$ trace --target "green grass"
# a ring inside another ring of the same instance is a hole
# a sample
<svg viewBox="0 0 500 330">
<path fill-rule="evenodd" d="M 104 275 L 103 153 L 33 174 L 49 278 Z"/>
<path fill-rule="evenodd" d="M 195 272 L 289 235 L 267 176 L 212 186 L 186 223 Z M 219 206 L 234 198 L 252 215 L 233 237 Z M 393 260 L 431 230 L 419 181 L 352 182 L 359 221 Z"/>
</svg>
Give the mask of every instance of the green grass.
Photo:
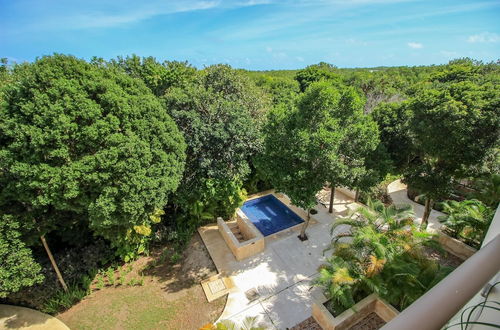
<svg viewBox="0 0 500 330">
<path fill-rule="evenodd" d="M 105 290 L 102 295 L 92 301 L 88 301 L 83 308 L 72 315 L 64 322 L 72 329 L 94 329 L 98 328 L 103 329 L 121 328 L 132 329 L 149 329 L 160 328 L 162 324 L 167 322 L 176 314 L 176 303 L 169 303 L 164 299 L 161 289 L 154 287 L 135 287 L 133 288 L 118 288 Z"/>
</svg>

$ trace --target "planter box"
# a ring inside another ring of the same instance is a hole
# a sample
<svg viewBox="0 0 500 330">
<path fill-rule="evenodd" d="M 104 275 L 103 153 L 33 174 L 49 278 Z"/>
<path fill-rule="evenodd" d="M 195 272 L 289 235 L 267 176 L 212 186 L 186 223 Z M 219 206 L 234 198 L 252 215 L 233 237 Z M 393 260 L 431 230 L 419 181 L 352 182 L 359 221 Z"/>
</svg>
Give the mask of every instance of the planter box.
<svg viewBox="0 0 500 330">
<path fill-rule="evenodd" d="M 440 230 L 439 229 L 437 240 L 446 251 L 464 260 L 465 260 L 472 256 L 477 250 L 473 248 L 459 240 L 449 236 Z"/>
<path fill-rule="evenodd" d="M 237 210 L 237 215 L 236 224 L 231 229 L 223 219 L 219 217 L 217 220 L 218 229 L 223 238 L 237 260 L 239 261 L 261 252 L 264 250 L 265 246 L 264 236 L 260 232 L 244 214 L 241 210 Z M 235 235 L 235 231 L 238 232 L 239 240 Z"/>
<path fill-rule="evenodd" d="M 317 302 L 313 303 L 312 310 L 312 315 L 318 324 L 325 330 L 340 330 L 347 329 L 355 324 L 374 311 L 380 318 L 386 322 L 388 322 L 400 313 L 393 307 L 382 299 L 376 294 L 371 294 L 356 304 L 351 308 L 343 312 L 339 315 L 335 317 L 329 312 L 323 303 Z"/>
</svg>

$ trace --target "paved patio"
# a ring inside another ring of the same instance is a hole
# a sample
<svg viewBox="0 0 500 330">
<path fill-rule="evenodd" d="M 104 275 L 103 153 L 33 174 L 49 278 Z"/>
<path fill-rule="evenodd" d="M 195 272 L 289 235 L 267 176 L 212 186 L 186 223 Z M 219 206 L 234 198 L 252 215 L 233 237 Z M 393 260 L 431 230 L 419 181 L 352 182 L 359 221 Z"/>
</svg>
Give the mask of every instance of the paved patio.
<svg viewBox="0 0 500 330">
<path fill-rule="evenodd" d="M 422 218 L 425 210 L 424 206 L 415 202 L 408 198 L 407 193 L 407 186 L 399 180 L 395 180 L 387 186 L 387 191 L 395 205 L 411 205 L 414 211 L 415 215 L 415 222 L 419 224 L 422 222 Z M 432 209 L 428 221 L 427 231 L 434 233 L 443 225 L 438 219 L 439 215 L 440 216 L 446 215 L 439 211 Z"/>
<path fill-rule="evenodd" d="M 311 316 L 311 307 L 314 300 L 320 300 L 324 299 L 320 289 L 312 286 L 311 282 L 317 274 L 317 269 L 325 260 L 324 250 L 328 247 L 331 240 L 330 230 L 332 223 L 337 216 L 346 214 L 348 205 L 353 203 L 352 199 L 337 191 L 335 197 L 333 214 L 329 214 L 327 209 L 319 203 L 315 208 L 320 212 L 313 216 L 314 222 L 307 230 L 308 240 L 302 243 L 297 237 L 299 229 L 285 232 L 275 236 L 266 238 L 266 247 L 262 253 L 241 261 L 236 260 L 219 233 L 216 225 L 205 226 L 199 229 L 200 234 L 219 272 L 224 276 L 228 276 L 234 284 L 229 293 L 225 310 L 219 319 L 228 319 L 238 322 L 249 316 L 257 317 L 259 325 L 269 329 L 285 329 L 297 324 Z M 253 288 L 259 295 L 250 300 L 245 293 Z M 289 201 L 285 196 L 280 199 L 289 205 Z"/>
</svg>

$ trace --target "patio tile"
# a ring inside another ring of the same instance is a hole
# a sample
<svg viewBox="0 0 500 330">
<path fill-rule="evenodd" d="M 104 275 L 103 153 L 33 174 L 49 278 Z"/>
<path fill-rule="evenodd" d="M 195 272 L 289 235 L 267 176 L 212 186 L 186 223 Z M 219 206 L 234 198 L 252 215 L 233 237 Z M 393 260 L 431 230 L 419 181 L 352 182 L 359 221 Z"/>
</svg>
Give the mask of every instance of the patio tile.
<svg viewBox="0 0 500 330">
<path fill-rule="evenodd" d="M 268 315 L 263 307 L 260 303 L 257 303 L 252 306 L 229 318 L 229 320 L 234 321 L 237 325 L 241 326 L 246 317 L 255 317 L 256 319 L 257 326 L 262 327 L 266 329 L 276 329 L 276 328 Z"/>
<path fill-rule="evenodd" d="M 311 312 L 312 300 L 304 295 L 300 296 L 296 294 L 289 288 L 261 302 L 262 305 L 274 324 L 279 329 L 286 329 L 294 326 L 311 316 Z"/>
</svg>

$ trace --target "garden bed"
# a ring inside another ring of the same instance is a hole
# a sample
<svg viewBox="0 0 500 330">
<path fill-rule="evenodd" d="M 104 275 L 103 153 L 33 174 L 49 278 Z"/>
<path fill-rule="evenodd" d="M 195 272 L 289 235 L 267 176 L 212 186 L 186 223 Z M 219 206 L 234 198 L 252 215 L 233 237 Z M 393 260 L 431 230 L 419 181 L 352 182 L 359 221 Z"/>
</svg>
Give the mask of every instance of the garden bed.
<svg viewBox="0 0 500 330">
<path fill-rule="evenodd" d="M 438 233 L 438 241 L 445 250 L 458 257 L 463 260 L 465 260 L 472 256 L 477 250 L 461 241 L 446 234 L 440 230 Z"/>
<path fill-rule="evenodd" d="M 327 309 L 324 303 L 314 302 L 312 309 L 312 314 L 317 323 L 325 330 L 336 330 L 351 329 L 354 325 L 363 324 L 358 322 L 363 322 L 374 325 L 379 323 L 377 318 L 370 317 L 369 319 L 365 319 L 374 312 L 384 323 L 389 321 L 397 315 L 398 311 L 393 307 L 382 299 L 376 294 L 372 294 L 357 303 L 353 307 L 346 310 L 335 316 Z"/>
</svg>

